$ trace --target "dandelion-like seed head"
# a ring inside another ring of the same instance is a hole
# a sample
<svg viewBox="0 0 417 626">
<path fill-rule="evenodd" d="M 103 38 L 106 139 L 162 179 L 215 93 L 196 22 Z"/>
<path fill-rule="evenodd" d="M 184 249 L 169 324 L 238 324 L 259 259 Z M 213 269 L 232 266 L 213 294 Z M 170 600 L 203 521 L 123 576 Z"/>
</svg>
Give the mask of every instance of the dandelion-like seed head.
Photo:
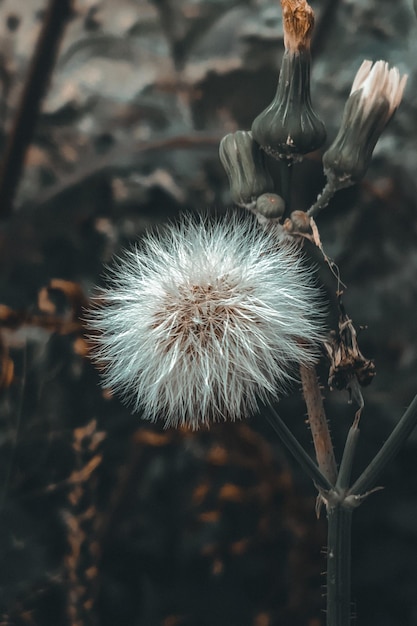
<svg viewBox="0 0 417 626">
<path fill-rule="evenodd" d="M 296 364 L 314 362 L 317 357 L 317 345 L 323 338 L 323 303 L 311 269 L 306 269 L 295 245 L 279 244 L 248 217 L 244 220 L 232 218 L 218 222 L 202 219 L 185 218 L 177 225 L 172 225 L 159 235 L 149 233 L 138 246 L 127 252 L 109 272 L 108 285 L 100 294 L 105 304 L 92 309 L 89 325 L 95 332 L 94 358 L 103 371 L 103 384 L 117 392 L 136 411 L 142 409 L 144 417 L 153 420 L 162 419 L 167 426 L 186 425 L 194 429 L 211 421 L 241 418 L 257 410 L 257 397 L 267 400 L 281 395 L 294 375 Z"/>
</svg>

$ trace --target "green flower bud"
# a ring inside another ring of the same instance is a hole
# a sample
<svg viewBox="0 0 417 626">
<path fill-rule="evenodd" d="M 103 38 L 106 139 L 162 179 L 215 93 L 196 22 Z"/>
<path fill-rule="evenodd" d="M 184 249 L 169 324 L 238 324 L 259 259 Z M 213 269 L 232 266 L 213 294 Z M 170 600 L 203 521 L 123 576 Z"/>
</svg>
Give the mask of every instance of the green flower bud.
<svg viewBox="0 0 417 626">
<path fill-rule="evenodd" d="M 248 207 L 254 204 L 259 196 L 268 191 L 273 191 L 274 187 L 272 179 L 266 168 L 263 154 L 259 146 L 253 139 L 251 131 L 237 131 L 225 136 L 220 143 L 219 154 L 221 162 L 229 179 L 232 198 L 237 205 Z"/>
<path fill-rule="evenodd" d="M 285 208 L 285 204 L 283 198 L 277 194 L 271 193 L 265 193 L 258 197 L 256 204 L 255 213 L 258 213 L 264 217 L 271 219 L 281 218 L 284 213 Z"/>
<path fill-rule="evenodd" d="M 252 132 L 254 138 L 261 146 L 265 152 L 278 159 L 295 161 L 303 159 L 303 155 L 318 149 L 324 142 L 326 137 L 325 126 L 313 110 L 310 95 L 310 76 L 311 56 L 308 48 L 301 48 L 297 50 L 286 50 L 283 57 L 276 95 L 272 103 L 253 121 Z"/>
</svg>

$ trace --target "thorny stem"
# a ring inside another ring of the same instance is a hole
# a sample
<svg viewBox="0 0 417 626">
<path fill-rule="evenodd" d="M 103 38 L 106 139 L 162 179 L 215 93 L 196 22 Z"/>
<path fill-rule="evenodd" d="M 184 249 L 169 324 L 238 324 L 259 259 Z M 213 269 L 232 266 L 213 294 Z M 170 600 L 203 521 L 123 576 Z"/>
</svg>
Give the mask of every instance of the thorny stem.
<svg viewBox="0 0 417 626">
<path fill-rule="evenodd" d="M 307 212 L 308 217 L 314 217 L 322 210 L 327 207 L 329 203 L 335 194 L 337 190 L 334 186 L 327 183 L 318 197 L 316 201 Z"/>
<path fill-rule="evenodd" d="M 55 61 L 61 36 L 66 22 L 71 12 L 72 0 L 50 0 L 48 9 L 24 87 L 19 106 L 6 146 L 0 169 L 0 213 L 5 217 L 9 216 L 12 210 L 14 198 L 22 171 L 25 155 L 32 138 L 42 99 L 48 83 Z"/>
<path fill-rule="evenodd" d="M 405 412 L 389 437 L 378 453 L 363 472 L 350 489 L 347 495 L 350 496 L 359 497 L 363 495 L 375 486 L 375 483 L 381 473 L 388 463 L 394 458 L 417 424 L 417 394 Z"/>
<path fill-rule="evenodd" d="M 286 447 L 299 463 L 302 468 L 313 481 L 319 490 L 326 492 L 332 490 L 332 485 L 323 474 L 292 433 L 272 406 L 264 405 L 265 411 L 265 415 L 270 424 Z"/>
<path fill-rule="evenodd" d="M 323 404 L 320 387 L 314 367 L 300 365 L 300 371 L 304 398 L 307 406 L 308 419 L 312 434 L 318 465 L 322 473 L 333 486 L 336 483 L 337 471 L 333 447 Z"/>
<path fill-rule="evenodd" d="M 327 626 L 350 626 L 351 622 L 351 533 L 352 509 L 344 505 L 343 500 L 327 506 L 328 532 L 327 559 L 327 616 L 326 620 Z"/>
</svg>

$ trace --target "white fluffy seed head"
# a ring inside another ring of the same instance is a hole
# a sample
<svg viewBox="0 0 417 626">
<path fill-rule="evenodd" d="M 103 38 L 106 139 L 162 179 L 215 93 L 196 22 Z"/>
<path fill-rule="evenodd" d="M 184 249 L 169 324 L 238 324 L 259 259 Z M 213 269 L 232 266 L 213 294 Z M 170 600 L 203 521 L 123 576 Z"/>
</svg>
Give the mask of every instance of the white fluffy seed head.
<svg viewBox="0 0 417 626">
<path fill-rule="evenodd" d="M 305 267 L 297 249 L 292 245 L 279 244 L 246 215 L 246 219 L 228 218 L 219 222 L 202 219 L 184 218 L 179 225 L 172 225 L 160 234 L 148 234 L 138 246 L 127 252 L 109 272 L 107 286 L 99 296 L 100 304 L 91 310 L 89 324 L 94 333 L 94 358 L 103 373 L 103 384 L 116 392 L 136 411 L 142 409 L 144 418 L 164 420 L 166 426 L 186 425 L 194 429 L 211 421 L 240 418 L 257 410 L 257 396 L 266 401 L 283 393 L 300 363 L 309 364 L 317 359 L 317 346 L 324 336 L 324 314 L 320 291 L 315 282 L 314 271 Z"/>
</svg>

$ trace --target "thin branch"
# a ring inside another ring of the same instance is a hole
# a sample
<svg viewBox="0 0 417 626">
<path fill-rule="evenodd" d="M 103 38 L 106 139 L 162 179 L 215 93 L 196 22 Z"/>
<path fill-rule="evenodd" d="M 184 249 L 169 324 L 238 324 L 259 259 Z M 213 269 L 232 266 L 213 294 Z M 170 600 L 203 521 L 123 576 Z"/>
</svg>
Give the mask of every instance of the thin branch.
<svg viewBox="0 0 417 626">
<path fill-rule="evenodd" d="M 397 454 L 417 424 L 417 394 L 381 449 L 356 481 L 349 491 L 347 496 L 360 496 L 364 494 L 374 487 L 377 479 L 387 465 Z"/>
<path fill-rule="evenodd" d="M 332 485 L 320 470 L 295 437 L 275 410 L 270 406 L 264 405 L 266 410 L 265 415 L 271 426 L 279 436 L 281 440 L 303 469 L 310 477 L 313 481 L 318 489 L 327 492 L 333 489 Z"/>
<path fill-rule="evenodd" d="M 327 207 L 329 203 L 337 191 L 334 186 L 327 183 L 318 197 L 316 201 L 307 212 L 307 216 L 314 217 L 322 210 Z"/>
<path fill-rule="evenodd" d="M 12 212 L 14 199 L 23 168 L 25 155 L 32 139 L 41 104 L 42 99 L 46 90 L 57 55 L 59 44 L 67 21 L 71 13 L 72 0 L 51 0 L 31 63 L 28 74 L 12 129 L 8 139 L 0 168 L 0 216 L 7 218 Z"/>
<path fill-rule="evenodd" d="M 358 426 L 359 423 L 360 411 L 358 411 L 353 424 L 348 433 L 336 483 L 336 490 L 343 491 L 348 488 L 351 479 L 352 467 L 355 454 L 360 433 Z"/>
</svg>

